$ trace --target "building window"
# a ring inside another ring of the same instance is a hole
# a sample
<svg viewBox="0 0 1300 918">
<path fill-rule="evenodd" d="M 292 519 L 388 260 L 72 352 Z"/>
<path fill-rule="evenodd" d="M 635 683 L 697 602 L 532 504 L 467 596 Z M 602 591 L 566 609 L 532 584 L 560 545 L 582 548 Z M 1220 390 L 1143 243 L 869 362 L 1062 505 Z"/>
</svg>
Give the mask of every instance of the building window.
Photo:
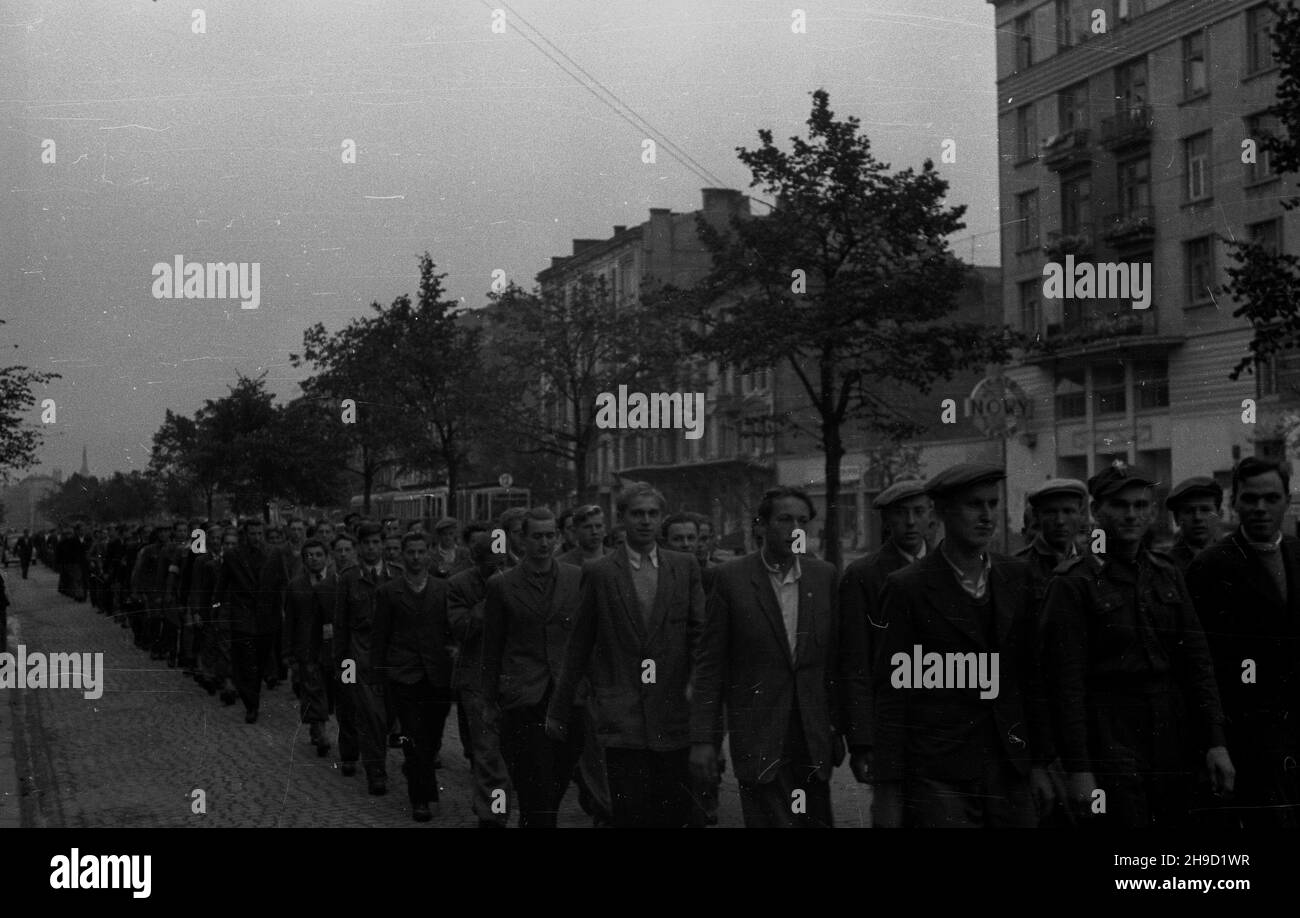
<svg viewBox="0 0 1300 918">
<path fill-rule="evenodd" d="M 1036 119 L 1033 104 L 1028 104 L 1017 109 L 1016 136 L 1016 156 L 1019 162 L 1037 157 L 1038 145 Z"/>
<path fill-rule="evenodd" d="M 1086 397 L 1085 370 L 1063 370 L 1057 373 L 1055 384 L 1055 395 L 1056 415 L 1058 419 L 1082 418 L 1086 416 Z"/>
<path fill-rule="evenodd" d="M 1095 415 L 1122 414 L 1126 411 L 1126 391 L 1125 368 L 1122 362 L 1114 365 L 1107 364 L 1097 365 L 1092 368 L 1092 395 Z"/>
<path fill-rule="evenodd" d="M 1264 4 L 1246 11 L 1247 31 L 1246 68 L 1247 73 L 1256 73 L 1274 65 L 1273 46 L 1271 34 L 1274 23 L 1273 13 Z"/>
<path fill-rule="evenodd" d="M 1128 217 L 1141 212 L 1151 204 L 1150 187 L 1150 157 L 1142 157 L 1118 163 L 1118 177 L 1119 199 L 1122 217 Z"/>
<path fill-rule="evenodd" d="M 1061 133 L 1082 129 L 1088 127 L 1088 83 L 1085 81 L 1066 88 L 1058 95 L 1059 117 L 1059 125 Z"/>
<path fill-rule="evenodd" d="M 1262 112 L 1246 119 L 1246 129 L 1248 138 L 1254 142 L 1255 149 L 1254 162 L 1246 164 L 1246 183 L 1251 184 L 1267 181 L 1278 176 L 1274 170 L 1271 153 L 1265 146 L 1263 139 L 1276 136 L 1278 132 L 1278 122 L 1275 116 Z"/>
<path fill-rule="evenodd" d="M 1076 235 L 1084 233 L 1092 228 L 1091 194 L 1091 180 L 1087 175 L 1063 180 L 1061 187 L 1062 231 L 1068 235 Z"/>
<path fill-rule="evenodd" d="M 1060 49 L 1069 48 L 1073 43 L 1073 35 L 1071 11 L 1070 7 L 1073 0 L 1056 0 L 1055 5 L 1056 33 L 1057 44 Z"/>
<path fill-rule="evenodd" d="M 1134 368 L 1135 407 L 1138 411 L 1151 409 L 1168 408 L 1169 402 L 1168 363 L 1164 360 L 1136 361 Z"/>
<path fill-rule="evenodd" d="M 1183 58 L 1184 97 L 1190 99 L 1209 92 L 1205 31 L 1197 31 L 1185 37 L 1182 42 Z"/>
<path fill-rule="evenodd" d="M 1040 243 L 1038 193 L 1036 189 L 1016 196 L 1017 224 L 1017 250 L 1021 252 L 1036 248 Z"/>
<path fill-rule="evenodd" d="M 1211 301 L 1215 274 L 1213 259 L 1213 237 L 1207 236 L 1198 239 L 1190 240 L 1184 243 L 1185 282 L 1187 287 L 1187 300 L 1191 305 Z"/>
<path fill-rule="evenodd" d="M 1192 202 L 1206 200 L 1212 196 L 1212 180 L 1210 160 L 1210 132 L 1205 132 L 1184 140 L 1185 168 L 1186 181 L 1185 188 L 1186 202 Z"/>
<path fill-rule="evenodd" d="M 1250 241 L 1260 245 L 1267 251 L 1273 254 L 1278 254 L 1282 249 L 1281 243 L 1282 223 L 1280 218 L 1251 224 L 1247 226 Z"/>
<path fill-rule="evenodd" d="M 1023 332 L 1030 335 L 1035 335 L 1041 333 L 1041 317 L 1040 294 L 1042 284 L 1040 280 L 1023 281 L 1018 285 L 1019 293 L 1020 327 Z"/>
<path fill-rule="evenodd" d="M 1115 71 L 1116 93 L 1116 107 L 1118 112 L 1129 112 L 1140 108 L 1147 103 L 1147 68 L 1145 55 L 1119 66 Z"/>
<path fill-rule="evenodd" d="M 1016 71 L 1022 71 L 1033 65 L 1033 17 L 1029 13 L 1015 18 L 1014 27 L 1016 54 Z"/>
</svg>

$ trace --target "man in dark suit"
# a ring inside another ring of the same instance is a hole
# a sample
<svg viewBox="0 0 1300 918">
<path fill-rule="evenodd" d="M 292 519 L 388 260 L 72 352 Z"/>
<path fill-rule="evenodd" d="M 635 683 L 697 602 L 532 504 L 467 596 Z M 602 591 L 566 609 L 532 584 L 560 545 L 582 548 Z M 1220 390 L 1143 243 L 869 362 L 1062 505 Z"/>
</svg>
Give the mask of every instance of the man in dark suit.
<svg viewBox="0 0 1300 918">
<path fill-rule="evenodd" d="M 596 737 L 604 753 L 614 827 L 683 827 L 691 817 L 689 753 L 690 713 L 687 692 L 693 664 L 692 655 L 704 625 L 704 600 L 699 567 L 692 553 L 657 549 L 656 538 L 665 503 L 662 494 L 647 484 L 638 482 L 625 488 L 618 497 L 619 516 L 628 533 L 628 546 L 584 567 L 581 607 L 567 648 L 562 678 L 549 705 L 548 730 L 553 739 L 563 740 L 580 684 L 590 678 L 592 716 Z"/>
<path fill-rule="evenodd" d="M 1105 550 L 1082 555 L 1060 564 L 1049 586 L 1044 613 L 1043 668 L 1056 733 L 1055 742 L 1067 774 L 1069 804 L 1084 822 L 1115 828 L 1178 828 L 1187 824 L 1198 753 L 1216 791 L 1231 792 L 1235 770 L 1225 743 L 1224 719 L 1207 641 L 1180 572 L 1168 556 L 1147 549 L 1145 540 L 1152 521 L 1151 480 L 1126 467 L 1112 465 L 1088 480 L 1092 515 L 1101 531 L 1093 541 Z"/>
<path fill-rule="evenodd" d="M 225 617 L 231 624 L 231 650 L 235 686 L 246 709 L 245 721 L 250 724 L 256 721 L 259 713 L 261 684 L 270 655 L 274 630 L 280 623 L 271 619 L 264 604 L 259 602 L 260 573 L 267 560 L 263 544 L 263 525 L 260 520 L 246 519 L 240 526 L 241 543 L 237 550 L 223 554 L 218 590 Z"/>
<path fill-rule="evenodd" d="M 390 692 L 404 734 L 408 791 L 414 820 L 425 823 L 439 813 L 439 796 L 435 762 L 451 701 L 452 660 L 449 649 L 453 642 L 447 611 L 447 581 L 431 576 L 428 569 L 430 559 L 427 537 L 420 531 L 403 536 L 404 575 L 382 585 L 376 595 L 373 653 L 376 673 L 384 679 L 385 692 Z"/>
<path fill-rule="evenodd" d="M 577 708 L 566 727 L 566 741 L 556 741 L 546 735 L 546 711 L 560 674 L 579 602 L 580 568 L 555 561 L 554 552 L 558 534 L 555 517 L 547 508 L 532 508 L 522 520 L 526 552 L 521 564 L 488 581 L 484 612 L 483 691 L 491 712 L 500 711 L 501 750 L 519 801 L 520 827 L 555 827 L 558 809 L 584 745 L 583 711 Z"/>
<path fill-rule="evenodd" d="M 474 567 L 453 575 L 448 582 L 448 617 L 457 646 L 452 685 L 459 711 L 463 714 L 465 735 L 462 740 L 470 751 L 469 757 L 473 779 L 473 808 L 481 828 L 505 827 L 511 789 L 508 772 L 501 755 L 498 722 L 489 713 L 482 689 L 483 614 L 488 580 L 499 572 L 505 561 L 505 553 L 493 554 L 491 533 L 479 532 L 472 537 L 469 548 Z"/>
<path fill-rule="evenodd" d="M 1290 493 L 1289 466 L 1251 457 L 1241 460 L 1233 471 L 1232 503 L 1240 525 L 1228 538 L 1201 551 L 1186 570 L 1186 580 L 1213 658 L 1226 721 L 1226 740 L 1236 772 L 1233 800 L 1216 809 L 1216 821 L 1223 826 L 1296 828 L 1300 823 L 1300 779 L 1296 764 L 1300 759 L 1300 541 L 1281 532 Z"/>
<path fill-rule="evenodd" d="M 327 548 L 322 542 L 312 539 L 301 544 L 301 571 L 290 580 L 285 595 L 285 618 L 292 628 L 287 646 L 295 661 L 300 689 L 300 722 L 309 724 L 309 738 L 321 758 L 328 754 L 331 744 L 325 734 L 325 725 L 335 706 L 335 682 L 333 674 L 332 634 L 339 579 L 333 570 L 327 570 Z"/>
<path fill-rule="evenodd" d="M 696 653 L 691 712 L 691 766 L 694 777 L 704 787 L 716 785 L 718 753 L 725 720 L 746 826 L 832 826 L 829 779 L 848 742 L 853 773 L 859 782 L 866 782 L 870 745 L 870 692 L 863 619 L 840 613 L 835 567 L 793 550 L 806 543 L 808 524 L 815 514 L 810 497 L 799 489 L 784 487 L 768 490 L 760 504 L 755 522 L 762 529 L 763 547 L 758 551 L 720 566 L 706 606 L 706 625 Z"/>
<path fill-rule="evenodd" d="M 965 462 L 941 471 L 925 486 L 946 537 L 927 557 L 887 577 L 882 606 L 884 632 L 873 678 L 875 702 L 874 821 L 879 827 L 1033 827 L 1038 820 L 1035 799 L 1045 812 L 1053 796 L 1044 766 L 1051 760 L 1047 708 L 1036 657 L 1038 619 L 1027 563 L 990 552 L 1005 474 L 999 466 Z"/>
<path fill-rule="evenodd" d="M 339 749 L 343 775 L 348 778 L 356 773 L 356 763 L 359 756 L 367 778 L 369 794 L 384 795 L 387 789 L 387 716 L 383 685 L 372 664 L 372 642 L 376 597 L 379 587 L 402 575 L 383 559 L 383 544 L 374 524 L 367 523 L 359 527 L 359 565 L 339 573 L 339 592 L 335 615 L 333 647 L 335 662 L 335 678 L 339 680 Z"/>
<path fill-rule="evenodd" d="M 925 537 L 931 514 L 931 499 L 926 495 L 924 480 L 906 479 L 894 483 L 882 491 L 873 502 L 873 507 L 881 513 L 882 525 L 886 538 L 880 549 L 853 562 L 846 567 L 840 585 L 840 601 L 843 614 L 857 615 L 863 618 L 870 659 L 874 667 L 883 626 L 880 610 L 880 599 L 887 576 L 926 556 L 928 550 Z"/>
<path fill-rule="evenodd" d="M 1048 585 L 1055 570 L 1061 563 L 1078 555 L 1077 537 L 1086 520 L 1085 509 L 1088 493 L 1083 482 L 1073 479 L 1050 479 L 1026 492 L 1026 501 L 1032 519 L 1034 538 L 1014 556 L 1029 562 L 1036 610 L 1041 612 Z"/>
<path fill-rule="evenodd" d="M 19 559 L 22 579 L 28 579 L 28 572 L 34 551 L 34 547 L 28 530 L 25 529 L 15 545 L 15 550 Z"/>
<path fill-rule="evenodd" d="M 1178 533 L 1169 554 L 1179 569 L 1185 573 L 1195 556 L 1213 543 L 1218 533 L 1223 492 L 1222 487 L 1212 478 L 1201 476 L 1187 479 L 1177 484 L 1171 491 L 1165 502 L 1167 508 L 1173 513 Z"/>
</svg>

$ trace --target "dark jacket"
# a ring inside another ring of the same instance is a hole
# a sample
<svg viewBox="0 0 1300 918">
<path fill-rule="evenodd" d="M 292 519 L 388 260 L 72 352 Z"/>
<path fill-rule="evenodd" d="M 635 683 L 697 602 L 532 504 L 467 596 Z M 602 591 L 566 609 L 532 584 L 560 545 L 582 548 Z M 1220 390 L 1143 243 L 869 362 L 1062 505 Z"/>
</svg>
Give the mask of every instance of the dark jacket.
<svg viewBox="0 0 1300 918">
<path fill-rule="evenodd" d="M 1186 571 L 1186 581 L 1210 649 L 1227 725 L 1227 745 L 1234 762 L 1240 766 L 1255 754 L 1271 756 L 1273 751 L 1287 751 L 1294 757 L 1300 744 L 1300 540 L 1285 535 L 1280 546 L 1287 580 L 1288 598 L 1284 600 L 1262 562 L 1238 532 L 1200 552 Z M 1246 660 L 1253 661 L 1253 681 L 1246 681 Z"/>
<path fill-rule="evenodd" d="M 946 783 L 974 779 L 986 773 L 984 751 L 990 746 L 1023 776 L 1033 765 L 1051 760 L 1046 699 L 1035 655 L 1038 620 L 1028 563 L 990 552 L 987 597 L 991 627 L 986 629 L 971 615 L 972 605 L 940 547 L 887 579 L 882 607 L 885 628 L 873 680 L 875 703 L 875 773 L 880 781 L 898 781 L 915 775 Z M 914 673 L 914 648 L 919 645 L 923 654 L 998 654 L 997 696 L 982 699 L 980 687 L 916 687 L 896 687 L 895 673 L 903 666 Z"/>
<path fill-rule="evenodd" d="M 842 613 L 857 615 L 863 619 L 865 632 L 871 664 L 875 666 L 883 632 L 881 609 L 881 598 L 887 577 L 910 563 L 892 540 L 887 540 L 880 549 L 853 562 L 845 568 L 840 585 L 840 601 Z"/>
<path fill-rule="evenodd" d="M 784 762 L 782 754 L 793 706 L 796 700 L 816 777 L 828 780 L 840 751 L 835 734 L 845 737 L 852 748 L 870 747 L 870 690 L 862 617 L 840 614 L 836 568 L 808 555 L 800 556 L 801 572 L 796 650 L 792 657 L 781 611 L 759 551 L 719 566 L 706 605 L 706 624 L 696 653 L 691 712 L 691 742 L 720 744 L 725 720 L 737 780 L 759 784 L 773 779 Z"/>
<path fill-rule="evenodd" d="M 417 594 L 404 576 L 381 585 L 376 594 L 373 640 L 373 661 L 376 674 L 385 681 L 411 685 L 427 680 L 435 689 L 450 690 L 452 661 L 449 648 L 453 643 L 447 612 L 447 583 L 430 574 L 423 590 Z"/>
<path fill-rule="evenodd" d="M 241 545 L 233 551 L 227 551 L 223 556 L 217 591 L 222 608 L 222 618 L 229 621 L 232 633 L 255 635 L 273 634 L 279 623 L 267 617 L 265 606 L 258 601 L 261 570 L 266 560 L 264 552 Z"/>
<path fill-rule="evenodd" d="M 482 685 L 483 613 L 488 585 L 476 567 L 454 574 L 448 581 L 448 616 L 453 636 L 459 647 L 454 663 L 452 686 L 456 691 L 478 691 Z"/>
<path fill-rule="evenodd" d="M 579 605 L 581 569 L 556 561 L 553 568 L 556 580 L 549 604 L 540 606 L 526 580 L 528 570 L 521 564 L 488 581 L 484 611 L 483 674 L 482 690 L 486 699 L 505 711 L 540 704 L 548 689 L 560 679 L 566 649 Z"/>
<path fill-rule="evenodd" d="M 705 605 L 699 566 L 693 555 L 659 548 L 658 584 L 648 629 L 640 612 L 626 550 L 620 549 L 583 567 L 579 612 L 566 651 L 563 673 L 550 704 L 550 717 L 568 724 L 580 686 L 588 678 L 597 741 L 603 746 L 664 751 L 682 748 L 690 744 L 690 712 L 688 694 L 693 658 L 704 625 Z M 653 663 L 653 681 L 648 681 L 647 662 Z"/>
<path fill-rule="evenodd" d="M 334 662 L 330 643 L 324 640 L 324 625 L 333 623 L 339 584 L 337 575 L 331 570 L 326 570 L 321 580 L 315 584 L 310 583 L 310 574 L 304 569 L 289 582 L 285 597 L 285 619 L 293 625 L 290 643 L 285 645 L 284 652 L 292 654 L 299 665 L 318 664 L 327 673 L 332 672 Z"/>
<path fill-rule="evenodd" d="M 371 578 L 369 571 L 363 566 L 352 567 L 338 574 L 339 590 L 334 626 L 333 650 L 336 665 L 349 658 L 354 661 L 357 682 L 363 684 L 380 684 L 383 680 L 374 673 L 372 666 L 372 639 L 377 591 L 384 584 L 402 575 L 383 563 L 378 580 Z"/>
</svg>

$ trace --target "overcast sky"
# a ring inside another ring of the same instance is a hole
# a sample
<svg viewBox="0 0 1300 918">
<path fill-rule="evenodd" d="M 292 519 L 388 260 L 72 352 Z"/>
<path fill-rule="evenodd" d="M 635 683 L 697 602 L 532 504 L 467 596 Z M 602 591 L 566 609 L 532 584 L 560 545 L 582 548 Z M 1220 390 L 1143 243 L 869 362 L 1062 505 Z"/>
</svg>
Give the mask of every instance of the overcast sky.
<svg viewBox="0 0 1300 918">
<path fill-rule="evenodd" d="M 478 305 L 498 268 L 528 288 L 552 255 L 570 254 L 572 238 L 605 238 L 615 224 L 638 225 L 651 207 L 696 210 L 705 181 L 660 148 L 655 165 L 642 163 L 643 130 L 631 125 L 544 55 L 584 70 L 727 186 L 748 189 L 749 177 L 733 148 L 758 146 L 757 129 L 770 126 L 782 144 L 805 131 L 812 89 L 825 87 L 837 116 L 859 116 L 877 157 L 899 169 L 933 158 L 951 185 L 949 203 L 969 205 L 965 220 L 979 264 L 998 263 L 993 7 L 982 0 L 797 0 L 807 17 L 806 35 L 791 32 L 793 0 L 519 0 L 508 7 L 492 0 L 311 0 L 6 2 L 0 8 L 0 292 L 0 360 L 62 373 L 38 398 L 55 398 L 58 421 L 47 427 L 39 470 L 76 471 L 84 443 L 95 474 L 146 467 L 152 435 L 168 408 L 189 415 L 243 374 L 263 373 L 281 400 L 296 396 L 303 373 L 288 365 L 306 327 L 319 320 L 330 330 L 416 286 L 418 254 L 429 250 L 455 296 Z M 180 254 L 187 260 L 260 262 L 261 306 L 243 311 L 234 300 L 152 298 L 152 266 Z M 938 164 L 944 138 L 957 140 L 958 163 Z M 340 161 L 345 138 L 356 141 L 356 165 Z M 206 34 L 191 31 L 195 7 L 206 13 Z M 40 162 L 45 139 L 55 141 L 56 163 Z M 493 33 L 493 9 L 505 9 L 505 34 Z M 954 247 L 964 259 L 973 255 L 969 239 Z"/>
</svg>

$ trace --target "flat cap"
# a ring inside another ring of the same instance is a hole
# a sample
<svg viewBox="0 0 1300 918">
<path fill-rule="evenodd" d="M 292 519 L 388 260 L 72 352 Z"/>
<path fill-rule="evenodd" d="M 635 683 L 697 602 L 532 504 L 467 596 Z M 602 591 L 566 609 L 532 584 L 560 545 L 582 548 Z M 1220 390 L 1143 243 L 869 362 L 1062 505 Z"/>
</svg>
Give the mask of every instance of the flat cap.
<svg viewBox="0 0 1300 918">
<path fill-rule="evenodd" d="M 1197 476 L 1183 480 L 1174 487 L 1165 502 L 1166 508 L 1173 510 L 1185 499 L 1198 496 L 1211 496 L 1217 505 L 1222 502 L 1223 489 L 1214 479 L 1204 476 Z"/>
<path fill-rule="evenodd" d="M 919 479 L 904 479 L 894 483 L 882 491 L 873 501 L 873 508 L 882 510 L 899 501 L 926 494 L 926 481 Z"/>
<path fill-rule="evenodd" d="M 1088 490 L 1094 500 L 1102 500 L 1128 487 L 1135 485 L 1151 487 L 1157 484 L 1154 480 L 1141 474 L 1136 469 L 1126 466 L 1110 466 L 1088 479 Z"/>
<path fill-rule="evenodd" d="M 1037 501 L 1052 495 L 1066 494 L 1074 496 L 1086 501 L 1089 495 L 1088 488 L 1083 482 L 1076 479 L 1060 478 L 1050 479 L 1031 489 L 1026 494 L 1026 499 L 1029 504 L 1036 505 Z"/>
<path fill-rule="evenodd" d="M 970 486 L 1003 480 L 1006 476 L 1005 471 L 999 466 L 983 463 L 962 463 L 948 467 L 941 471 L 929 480 L 924 490 L 933 497 L 951 493 Z"/>
<path fill-rule="evenodd" d="M 434 532 L 436 533 L 448 528 L 453 528 L 457 526 L 458 522 L 455 518 L 449 517 L 445 517 L 438 520 L 434 527 Z"/>
</svg>

